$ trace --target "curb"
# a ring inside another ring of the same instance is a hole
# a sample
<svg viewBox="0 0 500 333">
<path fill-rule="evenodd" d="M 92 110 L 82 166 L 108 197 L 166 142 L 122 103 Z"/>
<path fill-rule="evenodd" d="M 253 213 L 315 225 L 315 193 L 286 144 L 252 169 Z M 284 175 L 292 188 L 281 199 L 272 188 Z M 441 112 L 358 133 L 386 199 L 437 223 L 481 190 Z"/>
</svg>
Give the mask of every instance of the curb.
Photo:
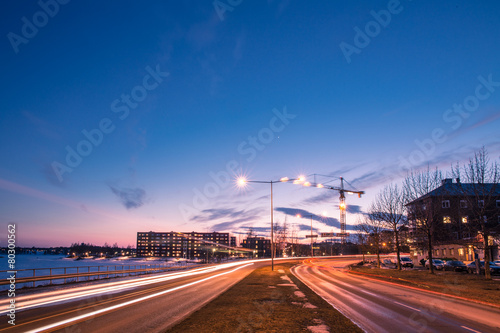
<svg viewBox="0 0 500 333">
<path fill-rule="evenodd" d="M 380 277 L 386 279 L 393 279 L 406 282 L 415 283 L 414 281 L 399 279 L 373 274 L 357 272 L 353 272 L 350 268 L 347 270 L 347 273 L 355 275 L 367 279 L 385 283 L 388 284 L 407 288 L 434 294 L 437 295 L 444 296 L 461 300 L 475 303 L 493 307 L 500 309 L 500 305 L 477 300 L 459 296 L 444 293 L 411 286 L 409 286 L 380 279 L 368 277 L 369 276 Z"/>
</svg>

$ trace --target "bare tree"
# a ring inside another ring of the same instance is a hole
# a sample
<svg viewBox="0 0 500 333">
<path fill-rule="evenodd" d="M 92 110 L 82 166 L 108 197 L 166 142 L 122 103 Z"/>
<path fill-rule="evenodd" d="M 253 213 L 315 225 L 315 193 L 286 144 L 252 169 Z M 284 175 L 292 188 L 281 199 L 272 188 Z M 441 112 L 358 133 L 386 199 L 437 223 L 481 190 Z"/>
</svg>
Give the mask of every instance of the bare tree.
<svg viewBox="0 0 500 333">
<path fill-rule="evenodd" d="M 434 170 L 428 169 L 421 171 L 410 170 L 403 182 L 403 189 L 404 201 L 406 203 L 408 218 L 412 220 L 412 227 L 417 237 L 414 237 L 419 245 L 423 248 L 427 247 L 430 271 L 431 275 L 435 272 L 432 263 L 434 234 L 436 230 L 438 222 L 438 213 L 436 209 L 433 209 L 432 198 L 427 198 L 424 196 L 441 185 L 442 178 L 442 173 L 437 168 Z"/>
<path fill-rule="evenodd" d="M 467 225 L 471 228 L 473 232 L 478 233 L 482 236 L 484 253 L 485 269 L 485 275 L 486 279 L 491 279 L 489 264 L 491 259 L 490 254 L 490 240 L 496 233 L 500 232 L 500 226 L 497 219 L 500 214 L 500 210 L 498 202 L 500 194 L 500 172 L 498 162 L 490 162 L 487 151 L 484 146 L 474 153 L 474 157 L 469 160 L 469 162 L 461 167 L 457 164 L 452 170 L 452 174 L 459 182 L 459 194 L 462 200 L 466 202 L 467 209 L 472 214 L 468 218 Z"/>
<path fill-rule="evenodd" d="M 397 266 L 398 270 L 401 270 L 400 257 L 400 242 L 399 231 L 402 226 L 407 224 L 407 220 L 405 213 L 403 191 L 396 185 L 391 184 L 384 187 L 384 188 L 377 196 L 374 202 L 373 202 L 371 210 L 375 216 L 376 219 L 383 222 L 384 227 L 392 231 L 394 239 L 397 255 Z"/>
<path fill-rule="evenodd" d="M 288 243 L 289 233 L 289 229 L 286 217 L 285 215 L 285 219 L 283 223 L 280 223 L 278 220 L 274 225 L 275 247 L 275 251 L 278 251 L 278 254 L 281 256 L 286 249 L 287 241 Z"/>
<path fill-rule="evenodd" d="M 379 269 L 381 264 L 380 259 L 380 253 L 382 241 L 382 233 L 385 229 L 384 222 L 376 218 L 376 215 L 370 212 L 365 214 L 362 218 L 358 223 L 356 227 L 359 232 L 367 235 L 367 244 L 370 244 L 370 248 L 374 249 L 377 256 L 377 266 Z"/>
<path fill-rule="evenodd" d="M 355 235 L 358 246 L 361 251 L 362 255 L 362 262 L 365 263 L 365 253 L 367 250 L 367 245 L 368 235 L 364 232 L 358 227 L 356 231 L 356 235 Z"/>
<path fill-rule="evenodd" d="M 255 233 L 253 227 L 249 227 L 246 236 L 247 234 L 247 238 L 250 238 L 255 237 Z"/>
</svg>

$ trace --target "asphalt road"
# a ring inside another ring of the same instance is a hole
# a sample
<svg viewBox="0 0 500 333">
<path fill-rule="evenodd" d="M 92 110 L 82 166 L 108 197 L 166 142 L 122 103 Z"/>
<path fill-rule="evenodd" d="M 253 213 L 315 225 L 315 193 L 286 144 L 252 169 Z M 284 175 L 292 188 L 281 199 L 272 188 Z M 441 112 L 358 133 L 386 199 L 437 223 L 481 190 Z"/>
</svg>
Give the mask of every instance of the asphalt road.
<svg viewBox="0 0 500 333">
<path fill-rule="evenodd" d="M 343 267 L 358 260 L 318 260 L 314 259 L 310 262 L 292 268 L 293 274 L 305 283 L 334 307 L 367 332 L 461 332 L 500 332 L 500 309 L 416 290 L 375 281 L 353 276 L 343 271 Z"/>
<path fill-rule="evenodd" d="M 216 269 L 202 269 L 130 279 L 126 280 L 64 289 L 57 288 L 44 292 L 35 292 L 16 297 L 16 326 L 6 323 L 9 319 L 5 313 L 6 306 L 2 303 L 0 315 L 3 319 L 0 325 L 0 332 L 141 332 L 141 333 L 162 331 L 189 315 L 242 279 L 258 266 L 269 265 L 269 261 L 258 263 L 236 263 L 232 266 L 218 265 Z"/>
</svg>

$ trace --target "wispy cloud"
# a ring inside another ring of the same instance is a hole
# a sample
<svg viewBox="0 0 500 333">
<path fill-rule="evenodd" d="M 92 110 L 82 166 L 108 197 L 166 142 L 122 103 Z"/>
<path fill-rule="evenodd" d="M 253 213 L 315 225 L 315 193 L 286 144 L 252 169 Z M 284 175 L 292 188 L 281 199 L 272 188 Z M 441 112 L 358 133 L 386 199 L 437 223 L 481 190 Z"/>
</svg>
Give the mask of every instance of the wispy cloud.
<svg viewBox="0 0 500 333">
<path fill-rule="evenodd" d="M 233 208 L 214 208 L 212 209 L 208 209 L 202 210 L 200 214 L 192 217 L 191 220 L 198 222 L 208 222 L 221 219 L 229 219 L 233 222 L 237 221 L 241 223 L 253 219 L 258 218 L 261 209 L 257 208 L 252 209 L 248 210 L 236 210 Z"/>
<path fill-rule="evenodd" d="M 310 219 L 312 215 L 313 220 L 323 224 L 327 226 L 334 227 L 340 229 L 340 223 L 338 219 L 333 217 L 326 217 L 319 215 L 313 214 L 306 210 L 296 208 L 282 207 L 277 207 L 274 211 L 282 212 L 290 216 L 297 216 L 299 213 L 303 218 Z M 360 212 L 360 207 L 353 205 L 353 213 Z M 347 230 L 354 230 L 354 225 L 347 224 L 346 227 Z"/>
<path fill-rule="evenodd" d="M 361 208 L 361 206 L 357 205 L 346 205 L 346 209 L 347 213 L 354 214 L 363 214 L 363 212 Z"/>
<path fill-rule="evenodd" d="M 146 197 L 146 193 L 144 189 L 140 188 L 120 188 L 110 185 L 108 185 L 111 190 L 119 199 L 124 206 L 128 209 L 138 208 L 144 205 Z"/>
<path fill-rule="evenodd" d="M 328 202 L 332 202 L 332 200 L 334 200 L 338 197 L 338 193 L 335 191 L 325 191 L 320 194 L 304 200 L 304 201 L 301 202 L 304 204 L 316 204 Z"/>
</svg>

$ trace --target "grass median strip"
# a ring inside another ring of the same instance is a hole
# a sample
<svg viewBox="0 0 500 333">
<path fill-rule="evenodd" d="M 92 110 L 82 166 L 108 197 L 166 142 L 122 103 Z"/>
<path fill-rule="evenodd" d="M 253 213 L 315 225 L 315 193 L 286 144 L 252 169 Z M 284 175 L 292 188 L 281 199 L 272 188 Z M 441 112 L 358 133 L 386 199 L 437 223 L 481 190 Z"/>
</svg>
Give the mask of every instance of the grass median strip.
<svg viewBox="0 0 500 333">
<path fill-rule="evenodd" d="M 273 272 L 269 266 L 257 269 L 241 281 L 183 321 L 166 332 L 302 332 L 306 331 L 317 332 L 363 332 L 359 328 L 292 275 L 288 270 L 296 264 L 289 263 L 277 264 Z"/>
<path fill-rule="evenodd" d="M 444 272 L 440 271 L 430 275 L 428 271 L 418 270 L 402 270 L 370 268 L 361 266 L 352 266 L 350 272 L 354 274 L 364 275 L 371 278 L 379 279 L 391 282 L 446 294 L 450 295 L 493 304 L 500 306 L 500 280 L 486 280 L 484 277 L 471 274 L 452 272 Z"/>
</svg>

